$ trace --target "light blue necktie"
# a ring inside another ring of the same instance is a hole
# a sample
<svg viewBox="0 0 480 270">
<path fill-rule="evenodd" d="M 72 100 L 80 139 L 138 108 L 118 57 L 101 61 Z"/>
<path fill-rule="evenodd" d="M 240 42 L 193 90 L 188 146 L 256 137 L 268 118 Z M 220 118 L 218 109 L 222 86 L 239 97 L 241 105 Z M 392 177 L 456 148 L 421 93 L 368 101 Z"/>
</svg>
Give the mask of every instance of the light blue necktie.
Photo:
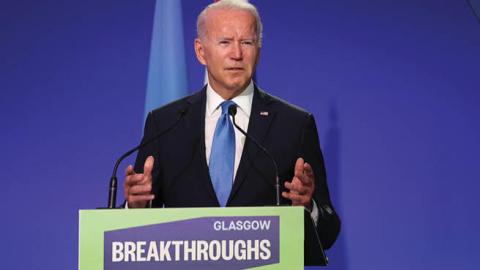
<svg viewBox="0 0 480 270">
<path fill-rule="evenodd" d="M 228 100 L 221 103 L 222 113 L 217 122 L 214 134 L 209 161 L 209 170 L 212 183 L 216 193 L 216 195 L 221 207 L 225 207 L 232 187 L 234 171 L 235 149 L 235 140 L 234 127 L 231 121 L 228 113 L 228 109 L 230 106 L 236 104 L 232 101 Z"/>
</svg>

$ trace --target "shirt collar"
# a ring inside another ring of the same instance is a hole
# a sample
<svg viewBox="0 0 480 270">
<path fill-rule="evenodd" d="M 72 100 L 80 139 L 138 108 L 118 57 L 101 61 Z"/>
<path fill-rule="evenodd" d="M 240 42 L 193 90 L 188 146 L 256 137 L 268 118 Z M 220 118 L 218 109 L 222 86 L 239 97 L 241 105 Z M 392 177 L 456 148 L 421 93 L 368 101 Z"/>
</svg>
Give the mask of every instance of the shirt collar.
<svg viewBox="0 0 480 270">
<path fill-rule="evenodd" d="M 237 96 L 231 100 L 236 103 L 238 108 L 245 113 L 248 118 L 250 116 L 253 98 L 254 90 L 254 85 L 252 79 L 249 84 L 244 91 L 243 91 Z M 206 106 L 206 115 L 211 116 L 216 110 L 224 100 L 219 94 L 214 91 L 212 87 L 208 83 L 206 91 L 206 99 L 207 97 Z"/>
</svg>

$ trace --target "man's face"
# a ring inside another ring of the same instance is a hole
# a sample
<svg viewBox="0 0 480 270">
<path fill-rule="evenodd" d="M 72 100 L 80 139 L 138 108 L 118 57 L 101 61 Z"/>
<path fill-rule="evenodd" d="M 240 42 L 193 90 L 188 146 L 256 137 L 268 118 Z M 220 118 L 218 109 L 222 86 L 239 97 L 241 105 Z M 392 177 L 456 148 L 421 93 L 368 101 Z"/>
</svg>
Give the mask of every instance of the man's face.
<svg viewBox="0 0 480 270">
<path fill-rule="evenodd" d="M 209 82 L 213 89 L 219 93 L 223 98 L 228 99 L 234 97 L 244 90 L 249 83 L 254 73 L 259 54 L 258 37 L 256 30 L 255 18 L 249 12 L 240 10 L 227 10 L 219 9 L 217 10 L 209 10 L 205 22 L 206 35 L 202 40 L 198 39 L 195 40 L 195 49 L 198 60 L 207 67 L 208 72 Z"/>
</svg>

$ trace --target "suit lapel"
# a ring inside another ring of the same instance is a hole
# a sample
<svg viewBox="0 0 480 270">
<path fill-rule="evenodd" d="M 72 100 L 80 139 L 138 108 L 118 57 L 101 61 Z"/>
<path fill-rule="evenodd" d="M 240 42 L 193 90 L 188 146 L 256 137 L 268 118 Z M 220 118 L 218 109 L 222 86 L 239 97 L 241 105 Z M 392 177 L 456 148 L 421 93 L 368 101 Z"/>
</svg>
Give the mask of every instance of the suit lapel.
<svg viewBox="0 0 480 270">
<path fill-rule="evenodd" d="M 205 119 L 206 97 L 206 86 L 204 89 L 191 97 L 187 100 L 190 104 L 189 113 L 186 114 L 185 118 L 186 127 L 185 129 L 187 133 L 192 132 L 199 132 L 193 135 L 198 138 L 198 142 L 196 145 L 196 149 L 193 150 L 196 156 L 193 160 L 198 160 L 200 161 L 196 170 L 199 172 L 196 179 L 192 179 L 192 181 L 202 181 L 207 189 L 212 200 L 219 204 L 210 178 L 208 167 L 206 160 L 205 139 Z"/>
<path fill-rule="evenodd" d="M 269 105 L 271 101 L 270 97 L 264 92 L 255 86 L 251 112 L 248 127 L 248 134 L 262 144 L 269 129 L 271 123 L 275 116 L 275 111 L 272 111 Z M 246 139 L 241 159 L 229 199 L 229 202 L 233 198 L 244 181 L 248 174 L 248 172 L 251 166 L 250 164 L 254 162 L 258 151 L 262 151 L 251 141 Z"/>
</svg>

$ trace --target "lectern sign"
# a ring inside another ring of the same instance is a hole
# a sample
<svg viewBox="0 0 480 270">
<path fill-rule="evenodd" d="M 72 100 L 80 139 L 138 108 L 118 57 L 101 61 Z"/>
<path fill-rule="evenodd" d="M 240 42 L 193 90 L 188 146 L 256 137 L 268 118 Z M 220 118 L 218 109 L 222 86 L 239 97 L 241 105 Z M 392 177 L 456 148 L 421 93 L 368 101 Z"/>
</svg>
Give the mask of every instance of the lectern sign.
<svg viewBox="0 0 480 270">
<path fill-rule="evenodd" d="M 303 207 L 280 207 L 240 207 L 206 208 L 126 209 L 94 210 L 79 210 L 79 270 L 136 270 L 169 269 L 178 270 L 182 269 L 229 270 L 245 269 L 272 270 L 303 270 L 303 247 L 304 228 L 303 224 L 304 212 Z"/>
<path fill-rule="evenodd" d="M 194 269 L 196 265 L 201 265 L 203 269 L 219 270 L 228 269 L 242 269 L 272 264 L 279 262 L 279 216 L 246 216 L 244 217 L 206 217 L 130 228 L 105 232 L 104 249 L 104 264 L 106 270 L 153 269 L 159 269 L 159 263 L 162 269 Z"/>
</svg>

